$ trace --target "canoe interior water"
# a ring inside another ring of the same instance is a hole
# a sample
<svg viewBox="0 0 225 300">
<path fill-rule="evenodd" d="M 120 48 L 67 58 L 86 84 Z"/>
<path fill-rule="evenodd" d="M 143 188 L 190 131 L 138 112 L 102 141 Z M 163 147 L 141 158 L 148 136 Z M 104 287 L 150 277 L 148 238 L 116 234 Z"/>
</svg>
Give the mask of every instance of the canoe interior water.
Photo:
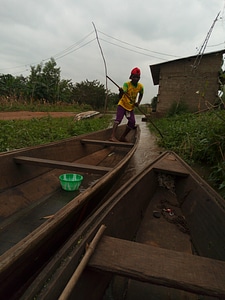
<svg viewBox="0 0 225 300">
<path fill-rule="evenodd" d="M 0 235 L 0 255 L 9 249 L 49 219 L 53 217 L 57 212 L 71 201 L 77 196 L 91 186 L 100 179 L 100 174 L 95 174 L 81 173 L 84 177 L 82 184 L 78 190 L 69 192 L 65 191 L 57 184 L 57 188 L 55 192 L 45 196 L 30 204 L 22 209 L 18 206 L 17 207 L 19 210 L 11 215 L 6 217 L 5 218 L 1 216 L 0 221 L 1 230 Z M 59 174 L 63 173 L 60 169 Z M 2 210 L 2 216 L 4 211 Z M 13 189 L 10 191 L 13 192 Z"/>
</svg>

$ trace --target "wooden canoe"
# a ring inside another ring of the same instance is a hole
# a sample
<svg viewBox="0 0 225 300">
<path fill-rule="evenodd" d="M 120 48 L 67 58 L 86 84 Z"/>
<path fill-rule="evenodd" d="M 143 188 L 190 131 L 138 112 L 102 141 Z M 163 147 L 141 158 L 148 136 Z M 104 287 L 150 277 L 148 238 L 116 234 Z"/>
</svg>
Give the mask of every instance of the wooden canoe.
<svg viewBox="0 0 225 300">
<path fill-rule="evenodd" d="M 54 299 L 104 299 L 124 299 L 201 299 L 219 299 L 225 299 L 225 201 L 199 176 L 181 159 L 174 152 L 166 152 L 161 155 L 138 175 L 132 178 L 113 195 L 94 213 L 87 220 L 57 253 L 27 289 L 21 299 Z M 86 245 L 90 243 L 101 225 L 105 225 L 106 229 L 87 265 L 75 286 L 71 287 L 69 297 L 64 297 L 65 292 L 76 269 L 85 251 Z M 126 298 L 116 284 L 126 280 Z M 106 290 L 110 292 L 110 298 L 106 297 Z"/>
<path fill-rule="evenodd" d="M 111 129 L 103 130 L 88 134 L 75 137 L 61 141 L 30 148 L 16 150 L 0 154 L 0 230 L 0 294 L 8 299 L 20 289 L 25 288 L 28 281 L 35 277 L 43 266 L 60 246 L 77 229 L 79 225 L 101 202 L 116 180 L 121 176 L 124 169 L 137 148 L 140 136 L 140 128 L 139 127 L 129 133 L 127 143 L 109 141 Z M 84 178 L 79 190 L 71 192 L 62 190 L 59 179 L 59 175 L 65 173 L 80 173 Z M 125 125 L 120 125 L 118 129 L 118 135 L 125 131 Z"/>
</svg>

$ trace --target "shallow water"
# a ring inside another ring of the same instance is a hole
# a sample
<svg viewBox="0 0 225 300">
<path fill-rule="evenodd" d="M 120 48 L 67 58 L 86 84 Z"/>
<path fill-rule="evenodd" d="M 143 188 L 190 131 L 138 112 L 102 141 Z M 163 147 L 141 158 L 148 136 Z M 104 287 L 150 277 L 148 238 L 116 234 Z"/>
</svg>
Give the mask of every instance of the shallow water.
<svg viewBox="0 0 225 300">
<path fill-rule="evenodd" d="M 157 139 L 155 135 L 151 133 L 148 127 L 148 123 L 141 120 L 143 116 L 139 115 L 136 115 L 136 123 L 140 126 L 141 132 L 141 134 L 139 144 L 137 149 L 130 161 L 123 174 L 119 181 L 114 184 L 113 189 L 114 190 L 133 176 L 139 174 L 144 168 L 158 157 L 163 150 L 157 146 Z M 125 120 L 122 122 L 126 122 L 126 118 Z"/>
</svg>

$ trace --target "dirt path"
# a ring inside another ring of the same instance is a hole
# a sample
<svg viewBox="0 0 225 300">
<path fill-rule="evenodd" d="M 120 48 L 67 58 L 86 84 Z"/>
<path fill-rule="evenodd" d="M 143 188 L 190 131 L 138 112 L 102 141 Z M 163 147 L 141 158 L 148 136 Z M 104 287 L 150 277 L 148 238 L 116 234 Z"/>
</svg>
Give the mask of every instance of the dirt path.
<svg viewBox="0 0 225 300">
<path fill-rule="evenodd" d="M 76 113 L 72 112 L 35 112 L 23 111 L 19 111 L 17 112 L 0 112 L 0 120 L 9 120 L 28 119 L 45 117 L 49 116 L 54 117 L 58 117 L 56 118 L 63 117 L 72 117 L 76 115 Z"/>
</svg>

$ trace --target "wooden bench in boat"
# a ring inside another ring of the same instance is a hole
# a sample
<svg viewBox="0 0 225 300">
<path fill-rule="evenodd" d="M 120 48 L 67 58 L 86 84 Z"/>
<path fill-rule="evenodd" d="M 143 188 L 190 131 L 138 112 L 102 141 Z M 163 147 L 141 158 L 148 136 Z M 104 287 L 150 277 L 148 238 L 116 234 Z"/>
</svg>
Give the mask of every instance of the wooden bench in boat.
<svg viewBox="0 0 225 300">
<path fill-rule="evenodd" d="M 89 172 L 99 174 L 104 174 L 110 171 L 112 169 L 111 168 L 100 166 L 91 165 L 87 164 L 73 163 L 62 161 L 58 161 L 46 159 L 37 158 L 24 156 L 17 156 L 19 157 L 14 157 L 14 161 L 18 164 L 27 164 L 53 168 L 63 169 L 67 169 L 72 171 L 85 172 Z"/>
<path fill-rule="evenodd" d="M 134 144 L 133 143 L 121 142 L 117 141 L 119 142 L 115 142 L 104 140 L 106 141 L 102 140 L 97 140 L 85 139 L 81 139 L 81 143 L 84 144 L 96 144 L 108 146 L 126 147 L 130 148 L 134 146 Z"/>
<path fill-rule="evenodd" d="M 198 256 L 152 246 L 115 238 L 104 236 L 99 243 L 89 262 L 88 266 L 95 269 L 114 273 L 140 281 L 147 282 L 154 284 L 161 285 L 191 292 L 196 294 L 221 297 L 223 300 L 225 296 L 225 262 L 208 258 Z"/>
<path fill-rule="evenodd" d="M 188 176 L 189 174 L 188 170 L 178 161 L 176 159 L 173 155 L 168 154 L 164 160 L 162 162 L 161 160 L 155 163 L 154 168 L 155 171 L 179 176 L 184 177 Z"/>
</svg>

